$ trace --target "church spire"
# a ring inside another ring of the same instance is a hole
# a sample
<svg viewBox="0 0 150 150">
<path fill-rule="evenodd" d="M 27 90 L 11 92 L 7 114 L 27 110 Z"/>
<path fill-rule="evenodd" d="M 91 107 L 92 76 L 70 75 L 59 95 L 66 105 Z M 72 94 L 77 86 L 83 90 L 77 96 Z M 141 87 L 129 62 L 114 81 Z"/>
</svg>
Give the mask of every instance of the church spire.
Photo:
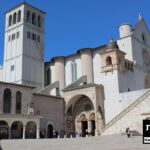
<svg viewBox="0 0 150 150">
<path fill-rule="evenodd" d="M 142 15 L 140 14 L 142 13 L 139 13 L 138 20 L 139 21 L 143 19 Z"/>
</svg>

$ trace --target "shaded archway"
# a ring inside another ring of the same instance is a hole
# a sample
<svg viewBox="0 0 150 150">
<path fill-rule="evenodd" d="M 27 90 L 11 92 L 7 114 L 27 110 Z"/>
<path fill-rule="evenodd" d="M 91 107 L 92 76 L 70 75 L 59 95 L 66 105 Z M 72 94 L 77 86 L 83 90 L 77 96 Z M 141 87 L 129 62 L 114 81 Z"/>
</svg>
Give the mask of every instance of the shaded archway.
<svg viewBox="0 0 150 150">
<path fill-rule="evenodd" d="M 0 120 L 0 139 L 8 139 L 9 137 L 9 127 L 7 122 L 2 120 L 1 122 Z"/>
<path fill-rule="evenodd" d="M 35 122 L 31 121 L 29 121 L 26 125 L 25 137 L 28 138 L 36 138 L 36 136 L 37 126 Z"/>
<path fill-rule="evenodd" d="M 47 127 L 47 138 L 53 138 L 53 125 L 49 124 Z"/>
<path fill-rule="evenodd" d="M 12 123 L 11 130 L 11 138 L 14 139 L 19 139 L 23 137 L 23 123 L 19 121 L 16 121 Z"/>
</svg>

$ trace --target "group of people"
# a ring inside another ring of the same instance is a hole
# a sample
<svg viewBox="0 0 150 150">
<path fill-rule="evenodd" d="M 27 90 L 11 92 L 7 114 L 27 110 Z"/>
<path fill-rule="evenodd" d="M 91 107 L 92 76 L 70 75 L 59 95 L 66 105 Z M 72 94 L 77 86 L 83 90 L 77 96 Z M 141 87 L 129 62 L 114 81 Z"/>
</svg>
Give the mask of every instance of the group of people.
<svg viewBox="0 0 150 150">
<path fill-rule="evenodd" d="M 52 133 L 48 133 L 47 137 L 48 135 L 48 138 L 58 138 L 59 134 L 57 130 L 54 129 Z M 43 130 L 41 131 L 40 132 L 40 138 L 45 138 L 46 136 L 46 132 L 47 131 Z"/>
</svg>

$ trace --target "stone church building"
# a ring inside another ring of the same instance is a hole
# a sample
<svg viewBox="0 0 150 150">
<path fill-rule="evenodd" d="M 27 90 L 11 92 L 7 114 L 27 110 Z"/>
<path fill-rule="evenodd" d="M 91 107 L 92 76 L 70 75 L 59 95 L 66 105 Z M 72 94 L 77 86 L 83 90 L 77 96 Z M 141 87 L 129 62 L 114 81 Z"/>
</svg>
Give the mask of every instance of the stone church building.
<svg viewBox="0 0 150 150">
<path fill-rule="evenodd" d="M 139 15 L 138 21 L 134 27 L 129 24 L 121 24 L 119 28 L 119 38 L 115 42 L 112 38 L 106 45 L 99 46 L 95 48 L 87 48 L 79 49 L 76 53 L 66 56 L 57 56 L 53 58 L 48 62 L 44 62 L 44 54 L 45 12 L 25 2 L 24 2 L 6 12 L 5 38 L 4 51 L 4 61 L 2 66 L 0 66 L 0 138 L 38 138 L 42 137 L 53 138 L 53 130 L 57 131 L 60 136 L 80 135 L 85 137 L 87 132 L 92 135 L 120 133 L 124 132 L 127 127 L 142 133 L 142 120 L 150 118 L 149 107 L 150 104 L 149 99 L 150 78 L 149 74 L 150 68 L 150 35 L 149 30 L 143 17 Z"/>
</svg>

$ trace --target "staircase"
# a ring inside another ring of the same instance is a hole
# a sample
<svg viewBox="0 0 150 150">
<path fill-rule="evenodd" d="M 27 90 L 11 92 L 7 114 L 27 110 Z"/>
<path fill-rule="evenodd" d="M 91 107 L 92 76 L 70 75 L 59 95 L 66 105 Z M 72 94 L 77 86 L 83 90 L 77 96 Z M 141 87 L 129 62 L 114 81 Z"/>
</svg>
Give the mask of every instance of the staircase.
<svg viewBox="0 0 150 150">
<path fill-rule="evenodd" d="M 146 116 L 141 115 L 148 112 L 150 112 L 150 90 L 149 90 L 140 97 L 129 106 L 125 109 L 119 114 L 108 123 L 106 125 L 102 131 L 101 134 L 102 135 L 119 134 L 125 132 L 126 128 L 128 127 L 132 128 L 130 129 L 135 131 L 135 130 L 140 134 L 142 134 L 142 120 L 146 118 Z"/>
</svg>

